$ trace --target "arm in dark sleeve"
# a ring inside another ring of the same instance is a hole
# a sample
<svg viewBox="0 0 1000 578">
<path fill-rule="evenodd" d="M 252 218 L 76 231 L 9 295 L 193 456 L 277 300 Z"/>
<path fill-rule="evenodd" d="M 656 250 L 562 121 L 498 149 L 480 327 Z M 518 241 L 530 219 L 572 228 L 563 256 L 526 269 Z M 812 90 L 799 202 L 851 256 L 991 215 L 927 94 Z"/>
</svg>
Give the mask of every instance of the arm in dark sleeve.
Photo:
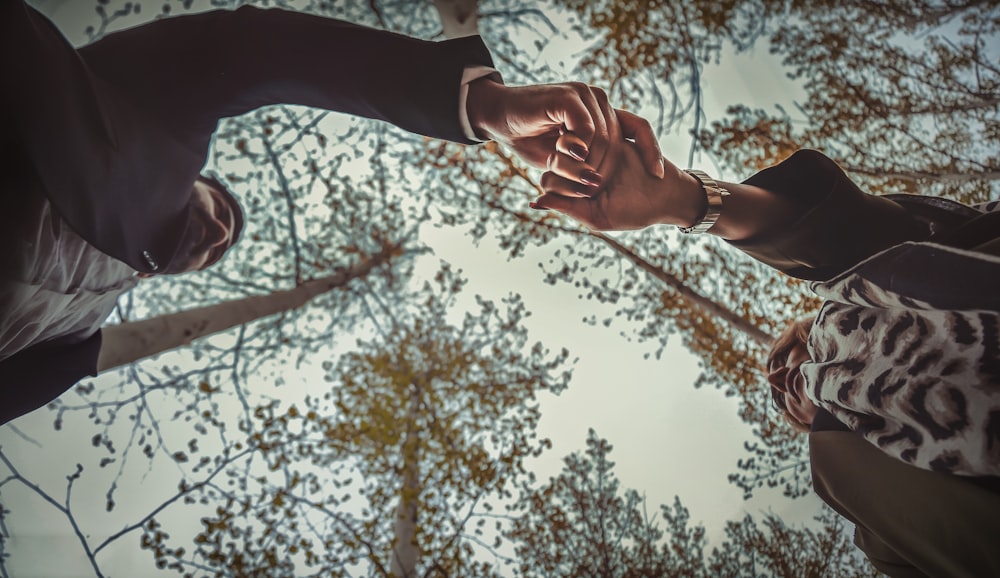
<svg viewBox="0 0 1000 578">
<path fill-rule="evenodd" d="M 786 227 L 730 243 L 756 259 L 794 277 L 809 280 L 826 280 L 862 261 L 873 254 L 902 242 L 925 240 L 930 234 L 927 226 L 912 216 L 900 205 L 890 200 L 865 193 L 858 188 L 835 162 L 817 151 L 800 150 L 782 162 L 750 177 L 744 182 L 764 189 L 791 201 L 798 217 Z"/>
<path fill-rule="evenodd" d="M 323 17 L 275 9 L 241 8 L 234 11 L 218 11 L 163 19 L 110 35 L 80 50 L 81 55 L 96 75 L 130 96 L 131 100 L 172 129 L 189 133 L 177 136 L 184 141 L 210 137 L 218 120 L 272 104 L 303 105 L 383 120 L 417 134 L 468 143 L 459 122 L 459 95 L 463 70 L 472 65 L 493 66 L 488 50 L 479 37 L 430 42 Z"/>
<path fill-rule="evenodd" d="M 8 422 L 43 406 L 57 398 L 83 378 L 97 375 L 97 361 L 101 346 L 101 333 L 99 331 L 85 340 L 70 344 L 57 342 L 38 344 L 0 362 L 0 425 Z"/>
</svg>

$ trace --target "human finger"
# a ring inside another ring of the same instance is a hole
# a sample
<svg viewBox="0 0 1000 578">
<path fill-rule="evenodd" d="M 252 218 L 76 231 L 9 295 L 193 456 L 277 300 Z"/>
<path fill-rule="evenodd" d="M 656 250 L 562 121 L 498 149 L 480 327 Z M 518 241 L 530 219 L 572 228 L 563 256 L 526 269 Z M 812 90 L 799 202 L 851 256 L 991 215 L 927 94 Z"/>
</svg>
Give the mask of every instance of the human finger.
<svg viewBox="0 0 1000 578">
<path fill-rule="evenodd" d="M 559 175 L 552 171 L 546 171 L 541 177 L 539 182 L 541 187 L 545 192 L 570 197 L 590 197 L 596 193 L 596 187 L 592 185 L 567 178 Z"/>
<path fill-rule="evenodd" d="M 573 132 L 569 132 L 563 131 L 555 143 L 556 150 L 561 153 L 567 155 L 580 162 L 585 163 L 589 152 L 585 141 Z"/>
<path fill-rule="evenodd" d="M 591 154 L 587 158 L 587 162 L 605 179 L 612 179 L 616 173 L 620 148 L 627 145 L 624 140 L 614 108 L 610 104 L 606 93 L 602 90 L 595 87 L 594 92 L 600 111 L 600 117 L 604 119 L 607 131 L 605 140 L 596 146 L 592 146 Z M 595 143 L 599 140 L 595 138 Z"/>
<path fill-rule="evenodd" d="M 623 137 L 634 141 L 638 150 L 644 166 L 650 174 L 660 179 L 664 179 L 665 171 L 664 162 L 660 146 L 649 122 L 645 119 L 627 111 L 615 108 L 616 115 Z"/>
<path fill-rule="evenodd" d="M 566 131 L 574 133 L 582 140 L 586 147 L 586 156 L 590 156 L 596 149 L 599 159 L 603 157 L 607 141 L 607 123 L 602 113 L 599 101 L 601 90 L 579 82 L 572 82 L 561 85 L 566 92 L 552 101 L 553 108 L 550 109 L 550 116 L 556 121 L 562 124 Z"/>
<path fill-rule="evenodd" d="M 595 188 L 600 187 L 603 180 L 602 176 L 587 163 L 579 160 L 577 143 L 580 139 L 571 133 L 566 133 L 556 141 L 555 147 L 557 152 L 550 155 L 547 165 L 547 169 L 559 176 L 588 185 Z"/>
<path fill-rule="evenodd" d="M 611 134 L 612 124 L 617 124 L 610 106 L 607 94 L 604 90 L 598 87 L 587 87 L 589 91 L 587 102 L 593 116 L 595 129 L 592 138 L 588 141 L 589 153 L 585 161 L 593 167 L 600 167 L 606 155 L 612 140 Z"/>
</svg>

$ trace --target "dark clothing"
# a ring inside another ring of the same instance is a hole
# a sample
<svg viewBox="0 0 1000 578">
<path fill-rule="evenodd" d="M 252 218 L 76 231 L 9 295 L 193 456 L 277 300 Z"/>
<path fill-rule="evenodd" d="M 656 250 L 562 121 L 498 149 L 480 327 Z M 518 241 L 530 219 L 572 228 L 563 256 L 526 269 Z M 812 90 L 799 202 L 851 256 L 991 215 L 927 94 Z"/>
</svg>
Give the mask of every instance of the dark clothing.
<svg viewBox="0 0 1000 578">
<path fill-rule="evenodd" d="M 756 173 L 744 182 L 767 190 L 791 200 L 801 216 L 788 228 L 729 243 L 762 263 L 796 278 L 813 281 L 829 280 L 878 252 L 907 241 L 928 241 L 962 249 L 976 250 L 1000 237 L 1000 212 L 983 213 L 960 203 L 947 199 L 901 194 L 874 196 L 861 191 L 835 162 L 817 151 L 801 149 L 779 164 Z"/>
<path fill-rule="evenodd" d="M 73 48 L 49 20 L 21 1 L 5 0 L 0 3 L 0 70 L 6 85 L 0 93 L 0 114 L 5 115 L 5 130 L 0 131 L 0 190 L 9 207 L 27 209 L 40 198 L 47 198 L 65 222 L 92 246 L 144 273 L 163 271 L 173 258 L 188 226 L 193 184 L 204 164 L 217 121 L 275 103 L 306 105 L 386 121 L 412 132 L 467 144 L 458 113 L 462 75 L 467 66 L 493 66 L 489 52 L 478 36 L 433 43 L 317 16 L 249 7 L 164 19 L 110 35 L 79 50 Z M 0 362 L 0 424 L 45 404 L 87 375 L 95 375 L 99 336 L 80 344 L 44 343 Z M 4 247 L 18 247 L 18 211 L 6 211 L 2 228 Z M 17 251 L 7 251 L 0 268 L 5 274 L 17 266 Z"/>
<path fill-rule="evenodd" d="M 791 276 L 807 280 L 827 280 L 879 251 L 905 241 L 923 240 L 931 235 L 927 225 L 909 213 L 898 203 L 862 192 L 831 159 L 816 151 L 800 150 L 776 166 L 763 170 L 744 181 L 791 200 L 801 215 L 790 227 L 730 244 L 764 263 Z"/>
<path fill-rule="evenodd" d="M 27 180 L 48 197 L 65 221 L 92 245 L 141 272 L 160 272 L 172 258 L 187 225 L 192 185 L 204 165 L 217 120 L 277 103 L 305 105 L 388 121 L 414 133 L 466 143 L 458 117 L 461 76 L 467 65 L 493 66 L 488 51 L 477 36 L 442 42 L 427 42 L 330 19 L 279 10 L 263 10 L 251 7 L 164 19 L 110 35 L 93 44 L 75 51 L 48 20 L 21 2 L 3 2 L 2 70 L 12 89 L 4 91 L 4 109 L 14 129 L 10 135 L 29 163 Z"/>
<path fill-rule="evenodd" d="M 997 548 L 997 538 L 1000 534 L 1000 494 L 982 487 L 962 477 L 920 469 L 889 456 L 854 432 L 828 430 L 809 433 L 809 441 L 813 486 L 816 492 L 828 505 L 855 525 L 854 541 L 878 570 L 895 578 L 976 578 L 1000 575 L 1000 552 Z"/>
<path fill-rule="evenodd" d="M 731 244 L 762 262 L 797 278 L 827 282 L 876 254 L 892 249 L 860 272 L 866 279 L 932 305 L 945 296 L 950 307 L 996 301 L 997 295 L 982 295 L 984 283 L 964 282 L 957 286 L 949 275 L 920 275 L 932 265 L 923 259 L 936 259 L 933 269 L 941 272 L 964 263 L 937 262 L 954 256 L 906 242 L 926 242 L 996 255 L 992 247 L 1000 236 L 1000 212 L 984 213 L 952 201 L 911 195 L 871 196 L 859 190 L 833 161 L 814 151 L 799 151 L 780 164 L 756 174 L 745 182 L 793 199 L 801 215 L 792 226 L 774 233 Z M 855 542 L 881 572 L 898 577 L 953 576 L 1000 576 L 1000 552 L 995 545 L 1000 532 L 1000 484 L 996 478 L 961 477 L 917 468 L 891 456 L 850 429 L 822 408 L 814 419 L 810 436 L 810 459 L 815 492 L 830 506 L 856 525 Z M 958 257 L 959 261 L 976 258 L 974 253 Z"/>
</svg>

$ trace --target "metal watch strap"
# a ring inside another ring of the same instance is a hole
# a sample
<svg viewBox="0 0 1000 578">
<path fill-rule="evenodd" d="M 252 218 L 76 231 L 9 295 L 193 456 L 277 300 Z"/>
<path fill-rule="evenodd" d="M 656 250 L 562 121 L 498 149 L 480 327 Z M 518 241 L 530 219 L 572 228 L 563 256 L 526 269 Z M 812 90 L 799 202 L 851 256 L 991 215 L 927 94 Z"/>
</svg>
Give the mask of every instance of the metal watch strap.
<svg viewBox="0 0 1000 578">
<path fill-rule="evenodd" d="M 722 199 L 730 194 L 727 190 L 719 186 L 717 182 L 702 171 L 693 169 L 689 169 L 684 171 L 693 176 L 700 181 L 702 188 L 706 193 L 707 205 L 707 210 L 701 221 L 689 227 L 678 227 L 682 233 L 693 233 L 698 234 L 706 232 L 716 223 L 720 216 L 723 203 Z"/>
</svg>

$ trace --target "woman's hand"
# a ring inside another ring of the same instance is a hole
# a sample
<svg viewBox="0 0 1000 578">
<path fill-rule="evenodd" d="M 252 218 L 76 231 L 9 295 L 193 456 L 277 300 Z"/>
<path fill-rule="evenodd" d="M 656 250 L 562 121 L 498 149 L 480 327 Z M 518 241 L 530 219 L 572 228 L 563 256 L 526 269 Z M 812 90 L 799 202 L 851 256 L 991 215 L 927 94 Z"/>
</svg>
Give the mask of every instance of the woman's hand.
<svg viewBox="0 0 1000 578">
<path fill-rule="evenodd" d="M 628 127 L 649 126 L 644 120 L 628 112 L 612 109 L 605 100 L 601 105 L 609 138 L 609 147 L 597 169 L 604 177 L 599 191 L 581 180 L 581 175 L 586 176 L 587 166 L 568 153 L 580 139 L 571 133 L 563 134 L 555 143 L 557 153 L 549 157 L 548 170 L 542 175 L 541 186 L 547 192 L 532 203 L 533 208 L 557 210 L 596 230 L 623 230 L 640 229 L 653 224 L 670 224 L 688 226 L 698 219 L 704 210 L 704 198 L 699 181 L 660 156 L 659 147 L 655 148 L 656 162 L 661 168 L 662 178 L 653 177 L 645 170 L 652 162 L 646 155 L 654 148 L 645 140 L 652 137 L 652 130 L 624 129 L 621 121 L 625 120 Z M 635 144 L 624 139 L 634 136 Z"/>
<path fill-rule="evenodd" d="M 632 230 L 660 223 L 688 228 L 704 219 L 708 206 L 706 191 L 698 179 L 663 158 L 663 178 L 654 178 L 645 169 L 652 163 L 647 154 L 653 149 L 643 140 L 651 137 L 651 130 L 625 129 L 645 122 L 630 113 L 611 108 L 605 99 L 598 99 L 610 143 L 600 163 L 592 165 L 603 177 L 600 187 L 584 186 L 580 181 L 588 166 L 564 152 L 571 149 L 577 137 L 569 133 L 563 135 L 554 143 L 558 153 L 549 159 L 548 170 L 542 176 L 541 185 L 546 192 L 531 205 L 535 208 L 557 210 L 596 230 Z M 792 225 L 801 215 L 790 196 L 778 195 L 757 186 L 716 180 L 719 186 L 727 190 L 720 216 L 707 233 L 733 241 L 774 234 Z M 632 134 L 635 143 L 625 139 Z"/>
</svg>

